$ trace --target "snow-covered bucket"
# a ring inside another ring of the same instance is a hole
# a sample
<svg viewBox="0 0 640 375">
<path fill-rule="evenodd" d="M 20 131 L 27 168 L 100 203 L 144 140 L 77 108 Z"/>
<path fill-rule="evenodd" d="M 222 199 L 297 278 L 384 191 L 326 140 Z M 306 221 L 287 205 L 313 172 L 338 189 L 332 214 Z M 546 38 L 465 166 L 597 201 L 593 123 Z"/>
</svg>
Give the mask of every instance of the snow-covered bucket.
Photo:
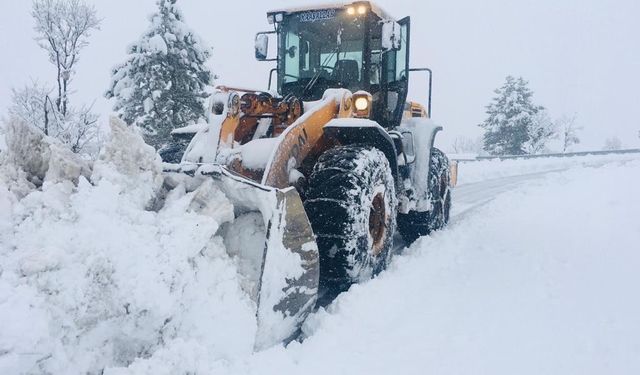
<svg viewBox="0 0 640 375">
<path fill-rule="evenodd" d="M 233 203 L 235 219 L 223 228 L 226 248 L 230 255 L 240 259 L 240 270 L 245 278 L 244 289 L 257 304 L 257 320 L 258 326 L 254 349 L 260 350 L 295 337 L 303 322 L 316 305 L 319 279 L 319 254 L 312 229 L 301 200 L 295 188 L 278 189 L 259 184 L 231 172 L 221 165 L 205 164 L 196 170 L 193 178 L 202 180 L 201 184 L 212 183 Z M 186 178 L 179 170 L 175 172 L 176 181 Z M 201 197 L 201 205 L 206 206 L 206 194 Z"/>
</svg>

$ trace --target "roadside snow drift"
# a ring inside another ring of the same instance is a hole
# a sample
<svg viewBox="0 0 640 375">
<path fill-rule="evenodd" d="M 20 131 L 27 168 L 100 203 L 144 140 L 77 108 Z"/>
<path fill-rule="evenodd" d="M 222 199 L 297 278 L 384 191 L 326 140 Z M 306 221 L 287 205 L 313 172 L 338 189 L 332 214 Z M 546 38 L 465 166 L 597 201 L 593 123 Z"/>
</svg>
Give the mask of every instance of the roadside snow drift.
<svg viewBox="0 0 640 375">
<path fill-rule="evenodd" d="M 69 181 L 58 182 L 45 179 L 41 190 L 33 189 L 20 200 L 20 194 L 10 192 L 10 186 L 29 186 L 29 181 L 15 182 L 26 176 L 5 160 L 0 185 L 0 319 L 3 323 L 0 332 L 0 374 L 36 373 L 100 373 L 105 368 L 128 365 L 137 358 L 151 357 L 156 351 L 189 349 L 182 356 L 204 351 L 208 358 L 229 359 L 252 353 L 255 328 L 255 306 L 241 291 L 234 262 L 226 254 L 221 238 L 214 235 L 221 223 L 233 218 L 232 208 L 221 193 L 212 195 L 218 208 L 213 214 L 205 215 L 190 210 L 191 195 L 173 189 L 160 212 L 149 211 L 155 196 L 162 183 L 160 163 L 154 151 L 119 121 L 112 123 L 112 139 L 93 168 L 91 182 L 80 176 L 76 187 Z M 188 367 L 190 362 L 185 358 L 181 363 Z"/>
<path fill-rule="evenodd" d="M 207 191 L 212 200 L 205 211 L 192 208 L 193 194 L 180 187 L 169 192 L 160 206 L 156 200 L 162 185 L 160 162 L 139 136 L 114 119 L 111 141 L 94 165 L 74 178 L 46 178 L 51 166 L 69 166 L 58 170 L 80 172 L 64 157 L 44 159 L 47 169 L 37 178 L 18 163 L 11 151 L 0 156 L 0 374 L 80 373 L 103 374 L 397 374 L 640 374 L 640 305 L 636 289 L 640 282 L 640 160 L 609 160 L 584 167 L 580 161 L 563 165 L 561 172 L 549 173 L 510 186 L 511 192 L 497 191 L 494 199 L 459 214 L 447 229 L 421 239 L 394 260 L 389 269 L 374 280 L 353 287 L 328 308 L 311 316 L 304 325 L 306 340 L 254 353 L 255 305 L 242 290 L 243 280 L 237 269 L 247 267 L 228 255 L 224 245 L 234 246 L 233 240 L 220 238 L 218 229 L 234 217 L 230 203 L 220 191 Z M 466 182 L 517 174 L 515 163 L 511 171 L 486 162 L 485 169 Z M 7 149 L 19 140 L 7 132 Z"/>
</svg>

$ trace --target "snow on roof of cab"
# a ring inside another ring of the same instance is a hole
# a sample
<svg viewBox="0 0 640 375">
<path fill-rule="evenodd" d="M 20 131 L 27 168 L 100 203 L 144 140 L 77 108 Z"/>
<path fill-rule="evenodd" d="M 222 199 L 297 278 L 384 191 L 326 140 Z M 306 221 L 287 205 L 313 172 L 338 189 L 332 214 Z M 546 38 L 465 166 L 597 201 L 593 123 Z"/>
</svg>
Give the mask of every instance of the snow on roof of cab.
<svg viewBox="0 0 640 375">
<path fill-rule="evenodd" d="M 298 7 L 284 8 L 272 10 L 267 12 L 267 14 L 280 13 L 284 13 L 288 14 L 301 12 L 308 11 L 328 9 L 334 9 L 346 7 L 350 5 L 354 5 L 365 4 L 369 6 L 371 10 L 383 20 L 396 20 L 391 15 L 377 5 L 367 1 L 363 1 L 361 2 L 354 2 L 328 3 L 305 6 Z"/>
</svg>

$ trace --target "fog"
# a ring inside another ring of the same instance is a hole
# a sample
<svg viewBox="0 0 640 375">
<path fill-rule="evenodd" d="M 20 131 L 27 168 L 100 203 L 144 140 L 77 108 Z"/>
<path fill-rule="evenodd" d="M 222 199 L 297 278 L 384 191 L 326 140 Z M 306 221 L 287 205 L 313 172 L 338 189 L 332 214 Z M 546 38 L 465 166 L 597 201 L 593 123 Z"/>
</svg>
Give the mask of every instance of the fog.
<svg viewBox="0 0 640 375">
<path fill-rule="evenodd" d="M 527 1 L 488 0 L 426 1 L 380 0 L 378 4 L 398 19 L 410 14 L 412 22 L 411 67 L 431 67 L 434 72 L 433 118 L 446 128 L 438 143 L 446 148 L 455 137 L 462 135 L 477 138 L 483 133 L 477 125 L 485 118 L 484 108 L 507 75 L 522 76 L 530 82 L 536 104 L 545 106 L 552 117 L 577 114 L 577 124 L 584 128 L 581 134 L 582 142 L 576 150 L 600 149 L 607 137 L 618 136 L 625 147 L 640 147 L 640 22 L 640 3 L 634 0 L 547 0 Z M 214 49 L 210 65 L 219 78 L 217 83 L 266 88 L 268 72 L 274 63 L 256 62 L 253 55 L 253 37 L 256 32 L 270 29 L 265 14 L 270 9 L 315 3 L 311 1 L 229 2 L 194 0 L 182 0 L 177 3 L 182 7 L 186 22 Z M 95 102 L 95 110 L 105 118 L 112 106 L 102 95 L 109 85 L 111 68 L 125 59 L 127 46 L 141 35 L 148 26 L 147 15 L 154 11 L 155 0 L 92 0 L 103 22 L 101 29 L 92 35 L 89 46 L 83 51 L 73 83 L 72 104 Z M 11 88 L 23 86 L 33 79 L 53 86 L 55 74 L 44 51 L 37 46 L 30 11 L 31 1 L 0 0 L 0 115 L 4 115 L 11 99 Z M 426 78 L 418 75 L 411 79 L 411 99 L 426 102 Z"/>
</svg>

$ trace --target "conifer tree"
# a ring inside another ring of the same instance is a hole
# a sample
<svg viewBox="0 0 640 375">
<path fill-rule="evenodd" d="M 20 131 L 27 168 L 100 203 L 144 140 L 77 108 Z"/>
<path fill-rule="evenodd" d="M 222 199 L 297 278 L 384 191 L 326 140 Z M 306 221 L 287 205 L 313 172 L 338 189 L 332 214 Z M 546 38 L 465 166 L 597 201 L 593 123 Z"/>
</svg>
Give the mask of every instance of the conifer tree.
<svg viewBox="0 0 640 375">
<path fill-rule="evenodd" d="M 527 153 L 526 146 L 530 138 L 531 130 L 535 125 L 537 114 L 545 108 L 534 105 L 532 101 L 533 92 L 528 87 L 528 82 L 521 78 L 516 78 L 508 76 L 503 86 L 495 91 L 497 95 L 487 107 L 486 113 L 488 117 L 480 126 L 485 129 L 484 140 L 484 149 L 489 153 L 495 155 L 502 154 L 519 155 Z"/>
<path fill-rule="evenodd" d="M 212 82 L 212 74 L 205 64 L 210 56 L 210 49 L 204 45 L 200 38 L 185 24 L 182 14 L 176 5 L 176 0 L 157 0 L 158 11 L 150 17 L 151 25 L 147 32 L 129 48 L 127 61 L 113 69 L 111 87 L 106 93 L 106 98 L 115 98 L 114 109 L 125 122 L 136 125 L 143 129 L 146 142 L 160 150 L 171 146 L 171 130 L 197 122 L 205 117 L 205 105 L 204 100 L 208 95 L 205 88 Z"/>
</svg>

